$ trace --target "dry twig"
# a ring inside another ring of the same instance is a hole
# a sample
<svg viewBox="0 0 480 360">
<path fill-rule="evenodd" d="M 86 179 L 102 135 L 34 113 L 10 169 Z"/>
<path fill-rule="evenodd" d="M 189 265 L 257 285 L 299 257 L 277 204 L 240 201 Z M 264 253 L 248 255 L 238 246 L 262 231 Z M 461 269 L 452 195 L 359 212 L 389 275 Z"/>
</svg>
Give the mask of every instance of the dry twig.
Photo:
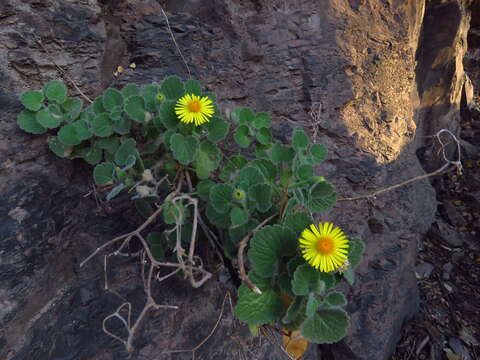
<svg viewBox="0 0 480 360">
<path fill-rule="evenodd" d="M 461 155 L 460 146 L 460 142 L 454 134 L 450 130 L 446 129 L 442 129 L 433 136 L 437 139 L 441 145 L 441 149 L 445 164 L 438 169 L 432 172 L 412 178 L 398 184 L 373 192 L 373 193 L 356 197 L 342 198 L 338 199 L 338 201 L 352 201 L 364 199 L 373 198 L 379 195 L 384 193 L 401 187 L 405 185 L 437 175 L 440 175 L 444 171 L 451 166 L 454 166 L 457 170 L 460 175 L 462 172 Z M 446 144 L 441 140 L 440 136 L 442 133 L 446 133 L 450 135 L 457 144 L 457 160 L 452 160 L 448 159 L 446 155 L 445 148 Z"/>
</svg>

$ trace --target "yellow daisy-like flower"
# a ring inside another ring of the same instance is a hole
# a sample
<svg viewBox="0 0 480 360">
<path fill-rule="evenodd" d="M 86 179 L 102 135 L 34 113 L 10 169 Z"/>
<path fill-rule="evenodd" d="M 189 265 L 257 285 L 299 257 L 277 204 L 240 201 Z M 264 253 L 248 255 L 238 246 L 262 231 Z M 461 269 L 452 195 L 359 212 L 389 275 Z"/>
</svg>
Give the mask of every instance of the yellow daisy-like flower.
<svg viewBox="0 0 480 360">
<path fill-rule="evenodd" d="M 209 122 L 214 113 L 214 107 L 211 100 L 207 97 L 202 97 L 192 94 L 187 94 L 180 98 L 177 102 L 175 108 L 175 112 L 181 122 L 189 124 L 189 123 L 193 123 L 198 126 L 204 123 Z"/>
<path fill-rule="evenodd" d="M 319 224 L 318 228 L 313 224 L 303 231 L 299 240 L 301 250 L 304 259 L 314 268 L 322 272 L 331 272 L 341 268 L 347 263 L 348 246 L 349 241 L 339 227 L 334 227 L 333 223 L 326 222 Z"/>
</svg>

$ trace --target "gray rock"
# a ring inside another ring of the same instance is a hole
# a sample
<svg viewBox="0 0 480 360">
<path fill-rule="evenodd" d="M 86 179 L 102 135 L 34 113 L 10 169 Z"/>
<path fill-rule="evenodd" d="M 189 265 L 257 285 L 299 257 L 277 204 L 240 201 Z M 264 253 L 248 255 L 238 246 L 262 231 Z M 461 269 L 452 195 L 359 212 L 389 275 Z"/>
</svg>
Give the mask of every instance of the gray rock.
<svg viewBox="0 0 480 360">
<path fill-rule="evenodd" d="M 428 263 L 421 263 L 415 266 L 415 271 L 418 279 L 428 279 L 433 271 L 434 267 L 432 264 Z"/>
</svg>

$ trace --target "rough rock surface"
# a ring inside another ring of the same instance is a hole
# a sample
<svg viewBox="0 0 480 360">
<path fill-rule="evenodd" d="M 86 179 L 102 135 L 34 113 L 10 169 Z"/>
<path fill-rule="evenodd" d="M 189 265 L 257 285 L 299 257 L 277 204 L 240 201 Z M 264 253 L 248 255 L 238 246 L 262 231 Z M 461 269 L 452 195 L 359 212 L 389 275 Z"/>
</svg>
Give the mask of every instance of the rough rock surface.
<svg viewBox="0 0 480 360">
<path fill-rule="evenodd" d="M 272 113 L 278 133 L 288 133 L 291 126 L 303 126 L 329 149 L 329 160 L 317 170 L 336 184 L 340 197 L 358 196 L 424 173 L 415 152 L 428 144 L 424 137 L 443 127 L 455 129 L 465 77 L 461 66 L 469 20 L 468 0 L 433 1 L 327 0 L 319 1 L 231 0 L 174 0 L 163 2 L 176 38 L 194 76 L 217 93 L 225 109 L 243 105 Z M 119 359 L 128 357 L 120 343 L 106 336 L 101 329 L 102 319 L 118 307 L 121 300 L 103 290 L 103 258 L 97 258 L 86 269 L 79 269 L 78 263 L 104 241 L 136 226 L 121 210 L 106 217 L 98 216 L 93 198 L 83 196 L 91 190 L 88 167 L 80 163 L 61 160 L 48 152 L 43 138 L 23 134 L 14 123 L 20 107 L 17 94 L 61 76 L 54 63 L 63 69 L 88 96 L 94 97 L 106 86 L 118 86 L 127 82 L 147 83 L 171 74 L 187 75 L 156 1 L 62 0 L 3 0 L 0 9 L 0 225 L 0 359 Z M 321 217 L 342 225 L 348 233 L 363 238 L 368 246 L 354 288 L 346 288 L 352 320 L 349 335 L 340 344 L 311 349 L 307 359 L 387 359 L 394 350 L 403 321 L 416 311 L 418 296 L 414 271 L 417 243 L 432 223 L 436 209 L 435 192 L 426 180 L 367 201 L 340 201 L 333 211 Z M 144 323 L 135 344 L 134 359 L 188 359 L 192 353 L 164 354 L 166 350 L 191 349 L 207 335 L 215 322 L 228 287 L 216 278 L 197 291 L 177 278 L 155 290 L 160 303 L 179 305 L 180 310 L 156 310 Z M 278 359 L 284 357 L 278 347 L 263 339 L 250 338 L 246 329 L 233 320 L 228 301 L 218 331 L 197 352 L 198 359 Z M 143 296 L 138 283 L 138 265 L 133 259 L 113 262 L 113 283 L 139 310 Z M 426 150 L 421 155 L 427 169 L 438 160 Z M 127 69 L 116 79 L 113 74 L 119 64 Z M 111 323 L 112 329 L 122 334 L 121 323 Z M 136 69 L 127 68 L 134 61 Z"/>
</svg>

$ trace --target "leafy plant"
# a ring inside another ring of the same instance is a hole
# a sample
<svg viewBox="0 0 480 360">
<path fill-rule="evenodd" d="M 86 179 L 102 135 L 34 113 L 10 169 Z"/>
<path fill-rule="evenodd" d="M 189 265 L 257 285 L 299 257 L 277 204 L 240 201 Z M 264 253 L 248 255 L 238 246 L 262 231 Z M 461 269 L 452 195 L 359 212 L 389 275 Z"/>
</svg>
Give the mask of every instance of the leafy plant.
<svg viewBox="0 0 480 360">
<path fill-rule="evenodd" d="M 351 285 L 354 280 L 354 269 L 360 261 L 364 244 L 358 239 L 351 240 L 344 260 L 338 260 L 334 271 L 323 272 L 311 264 L 299 246 L 299 239 L 314 222 L 313 214 L 328 211 L 336 202 L 336 190 L 326 179 L 315 174 L 315 168 L 325 160 L 327 152 L 324 146 L 312 143 L 304 129 L 294 129 L 290 144 L 281 143 L 272 135 L 270 115 L 263 112 L 257 113 L 246 107 L 235 109 L 226 120 L 222 117 L 218 108 L 215 94 L 203 90 L 199 82 L 193 79 L 184 82 L 178 76 L 169 76 L 160 84 L 154 83 L 140 87 L 131 83 L 119 90 L 110 88 L 86 107 L 81 99 L 68 96 L 66 87 L 61 81 L 51 81 L 40 91 L 27 91 L 20 98 L 26 109 L 18 115 L 18 124 L 24 131 L 34 134 L 47 134 L 48 146 L 57 156 L 70 159 L 81 158 L 94 167 L 93 178 L 96 184 L 106 191 L 107 201 L 125 193 L 135 204 L 140 213 L 152 219 L 155 203 L 161 203 L 162 231 L 152 231 L 145 237 L 153 266 L 160 266 L 162 260 L 173 256 L 174 249 L 181 269 L 192 272 L 193 253 L 187 259 L 180 249 L 195 239 L 196 223 L 201 218 L 208 228 L 202 228 L 203 235 L 213 232 L 221 240 L 224 254 L 231 259 L 240 255 L 249 237 L 253 235 L 248 252 L 250 271 L 238 291 L 238 300 L 235 310 L 237 317 L 253 328 L 275 322 L 285 329 L 301 332 L 304 337 L 315 343 L 334 343 L 346 335 L 349 319 L 343 308 L 346 304 L 345 296 L 334 288 L 344 277 Z M 197 284 L 191 272 L 192 284 Z"/>
</svg>

